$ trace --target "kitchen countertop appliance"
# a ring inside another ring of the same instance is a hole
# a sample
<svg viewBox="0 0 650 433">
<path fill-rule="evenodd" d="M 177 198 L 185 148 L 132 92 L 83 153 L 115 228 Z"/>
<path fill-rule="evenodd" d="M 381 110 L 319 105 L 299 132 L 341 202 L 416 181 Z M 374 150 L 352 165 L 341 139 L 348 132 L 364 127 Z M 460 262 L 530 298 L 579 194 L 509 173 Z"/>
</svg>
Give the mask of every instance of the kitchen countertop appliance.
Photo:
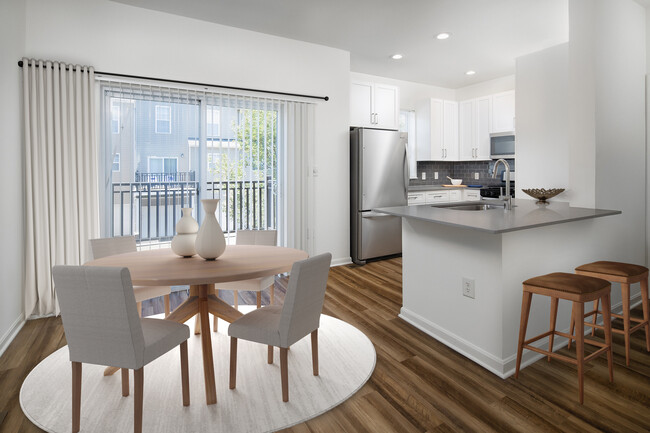
<svg viewBox="0 0 650 433">
<path fill-rule="evenodd" d="M 350 132 L 350 158 L 351 238 L 351 257 L 354 263 L 362 265 L 368 260 L 402 253 L 401 237 L 401 218 L 371 211 L 375 208 L 407 205 L 408 186 L 409 180 L 407 150 L 407 134 L 397 131 L 366 128 L 353 128 Z"/>
</svg>

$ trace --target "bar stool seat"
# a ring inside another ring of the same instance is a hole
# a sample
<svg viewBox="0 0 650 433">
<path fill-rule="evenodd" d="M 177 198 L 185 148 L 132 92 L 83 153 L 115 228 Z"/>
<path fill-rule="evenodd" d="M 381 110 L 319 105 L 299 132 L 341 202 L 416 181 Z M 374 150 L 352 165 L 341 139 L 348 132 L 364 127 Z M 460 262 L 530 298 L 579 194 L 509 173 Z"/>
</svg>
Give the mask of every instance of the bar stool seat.
<svg viewBox="0 0 650 433">
<path fill-rule="evenodd" d="M 576 322 L 576 336 L 555 330 L 559 298 L 573 302 L 572 315 L 584 312 L 584 303 L 598 299 L 602 299 L 603 305 L 603 317 L 611 319 L 610 312 L 610 298 L 611 284 L 606 280 L 588 276 L 558 272 L 532 278 L 523 282 L 523 292 L 521 318 L 517 355 L 515 378 L 519 377 L 523 348 L 546 355 L 549 363 L 552 357 L 577 365 L 579 386 L 579 400 L 582 405 L 584 398 L 583 386 L 584 378 L 584 363 L 604 353 L 607 355 L 610 382 L 613 382 L 613 363 L 611 345 L 611 327 L 605 326 L 605 343 L 598 341 L 584 338 L 584 324 Z M 527 340 L 525 339 L 530 308 L 533 294 L 551 296 L 550 327 L 548 331 Z M 554 335 L 576 340 L 576 359 L 553 352 Z M 548 351 L 535 347 L 530 344 L 549 336 L 549 347 Z M 584 350 L 584 342 L 600 348 L 585 358 Z M 606 324 L 612 323 L 606 320 Z"/>
<path fill-rule="evenodd" d="M 641 328 L 645 328 L 646 342 L 646 348 L 650 353 L 650 322 L 648 298 L 648 268 L 643 266 L 633 264 L 609 261 L 598 261 L 578 266 L 575 270 L 576 274 L 598 278 L 621 284 L 622 296 L 622 315 L 612 313 L 611 317 L 622 318 L 624 330 L 612 329 L 612 332 L 625 335 L 626 366 L 630 364 L 630 335 Z M 630 285 L 638 282 L 641 286 L 641 291 L 643 315 L 643 319 L 639 319 L 630 317 Z M 593 315 L 592 322 L 583 322 L 592 329 L 591 333 L 592 337 L 597 329 L 603 329 L 602 325 L 597 325 L 597 319 L 599 312 L 599 301 L 597 298 L 594 302 L 594 310 L 583 315 L 583 319 Z M 574 315 L 572 315 L 571 324 L 571 334 L 573 334 L 574 326 Z M 631 322 L 635 322 L 636 326 L 631 326 Z"/>
</svg>

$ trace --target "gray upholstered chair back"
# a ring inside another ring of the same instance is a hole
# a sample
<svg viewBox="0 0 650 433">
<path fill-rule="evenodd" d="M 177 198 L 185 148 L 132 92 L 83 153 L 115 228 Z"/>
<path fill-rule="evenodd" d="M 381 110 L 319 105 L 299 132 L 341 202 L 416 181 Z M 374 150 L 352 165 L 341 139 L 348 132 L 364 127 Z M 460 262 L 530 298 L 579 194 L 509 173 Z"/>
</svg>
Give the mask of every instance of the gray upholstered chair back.
<svg viewBox="0 0 650 433">
<path fill-rule="evenodd" d="M 90 245 L 93 259 L 99 259 L 108 256 L 137 251 L 137 248 L 135 236 L 123 236 L 121 237 L 90 239 Z"/>
<path fill-rule="evenodd" d="M 331 253 L 326 253 L 297 262 L 293 264 L 280 320 L 279 328 L 281 347 L 288 347 L 318 328 L 323 305 L 328 275 L 331 262 Z"/>
<path fill-rule="evenodd" d="M 130 274 L 127 268 L 79 266 L 54 266 L 53 273 L 55 288 L 60 306 L 64 329 L 69 348 L 70 361 L 134 369 L 141 368 L 144 364 L 144 339 L 141 322 L 137 310 Z"/>
<path fill-rule="evenodd" d="M 236 245 L 256 245 L 277 246 L 277 230 L 238 230 L 236 234 Z"/>
</svg>

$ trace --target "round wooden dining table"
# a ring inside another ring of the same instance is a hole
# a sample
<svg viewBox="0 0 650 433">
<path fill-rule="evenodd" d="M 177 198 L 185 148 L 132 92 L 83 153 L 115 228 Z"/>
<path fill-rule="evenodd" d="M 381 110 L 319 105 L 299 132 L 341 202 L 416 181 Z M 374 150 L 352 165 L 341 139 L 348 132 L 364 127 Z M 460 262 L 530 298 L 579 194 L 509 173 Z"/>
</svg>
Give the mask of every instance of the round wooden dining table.
<svg viewBox="0 0 650 433">
<path fill-rule="evenodd" d="M 88 262 L 86 266 L 101 266 L 124 267 L 129 269 L 133 285 L 142 286 L 190 285 L 189 297 L 165 319 L 183 323 L 198 314 L 200 318 L 201 329 L 205 330 L 209 329 L 209 313 L 214 315 L 230 323 L 243 315 L 240 312 L 216 296 L 214 283 L 245 280 L 274 275 L 290 271 L 294 262 L 308 257 L 306 252 L 291 248 L 255 245 L 228 245 L 225 250 L 224 254 L 215 260 L 205 260 L 198 256 L 186 258 L 175 255 L 169 248 L 140 251 L 109 256 Z M 217 402 L 212 346 L 210 332 L 201 332 L 206 400 L 208 406 Z"/>
</svg>

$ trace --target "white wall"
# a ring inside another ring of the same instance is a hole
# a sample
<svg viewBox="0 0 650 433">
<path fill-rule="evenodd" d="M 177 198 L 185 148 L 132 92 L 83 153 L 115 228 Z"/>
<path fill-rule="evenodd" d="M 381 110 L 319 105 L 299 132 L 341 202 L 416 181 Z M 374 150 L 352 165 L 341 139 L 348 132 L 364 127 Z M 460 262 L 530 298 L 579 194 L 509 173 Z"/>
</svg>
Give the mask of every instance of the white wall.
<svg viewBox="0 0 650 433">
<path fill-rule="evenodd" d="M 350 80 L 363 81 L 367 81 L 397 86 L 400 90 L 400 110 L 414 110 L 423 99 L 432 98 L 452 100 L 456 99 L 455 90 L 446 88 L 406 81 L 371 75 L 353 72 L 350 72 Z"/>
<path fill-rule="evenodd" d="M 0 355 L 5 349 L 4 343 L 12 339 L 22 320 L 22 287 L 24 262 L 23 257 L 23 216 L 23 167 L 21 138 L 22 134 L 21 121 L 21 101 L 20 70 L 17 66 L 17 62 L 23 54 L 25 47 L 24 21 L 25 17 L 25 3 L 21 0 L 0 1 L 0 77 L 0 92 L 3 96 L 3 102 L 0 106 L 0 129 L 2 136 L 2 168 L 0 172 L 0 185 L 3 185 L 3 208 L 0 214 L 0 241 L 2 245 L 0 252 Z"/>
<path fill-rule="evenodd" d="M 562 44 L 534 53 L 519 57 L 516 62 L 516 69 L 517 145 L 517 188 L 569 188 L 569 171 L 570 153 L 568 143 L 568 113 L 567 102 L 568 80 L 568 44 Z M 571 193 L 570 189 L 553 200 L 567 200 Z"/>
<path fill-rule="evenodd" d="M 458 101 L 462 101 L 502 92 L 510 91 L 515 89 L 515 74 L 486 81 L 485 81 L 472 85 L 456 89 L 456 98 Z"/>
<path fill-rule="evenodd" d="M 27 0 L 27 36 L 25 56 L 91 65 L 102 71 L 288 92 L 330 96 L 330 102 L 318 101 L 316 109 L 315 162 L 320 174 L 314 179 L 315 221 L 314 245 L 316 252 L 331 251 L 335 261 L 349 260 L 348 114 L 349 110 L 349 53 L 345 51 L 138 8 L 104 0 Z"/>
</svg>

